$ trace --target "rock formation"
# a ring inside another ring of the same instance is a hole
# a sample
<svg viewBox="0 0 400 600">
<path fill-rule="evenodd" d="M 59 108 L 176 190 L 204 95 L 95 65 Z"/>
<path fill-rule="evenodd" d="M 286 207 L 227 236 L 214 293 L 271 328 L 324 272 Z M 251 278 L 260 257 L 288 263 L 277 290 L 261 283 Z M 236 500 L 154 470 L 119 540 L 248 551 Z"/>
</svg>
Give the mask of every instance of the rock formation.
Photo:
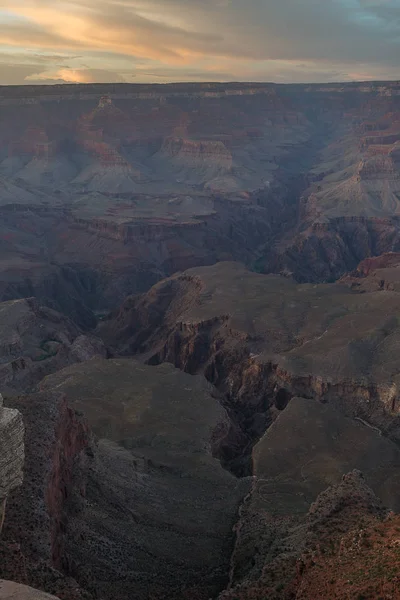
<svg viewBox="0 0 400 600">
<path fill-rule="evenodd" d="M 78 327 L 66 317 L 46 307 L 42 306 L 33 298 L 0 303 L 0 328 L 1 332 L 0 355 L 0 379 L 3 390 L 23 390 L 30 389 L 46 375 L 72 362 L 79 362 L 97 356 L 106 356 L 106 350 L 100 340 L 89 335 L 82 335 Z"/>
<path fill-rule="evenodd" d="M 2 580 L 0 580 L 0 599 L 3 600 L 59 600 L 54 596 L 49 595 L 41 591 L 13 582 Z"/>
<path fill-rule="evenodd" d="M 10 492 L 22 484 L 24 459 L 24 428 L 21 415 L 17 410 L 13 409 L 4 408 L 2 395 L 0 393 L 0 534 L 4 522 L 7 498 Z"/>
<path fill-rule="evenodd" d="M 343 476 L 342 481 L 321 493 L 306 515 L 294 522 L 281 520 L 278 526 L 269 522 L 270 536 L 278 533 L 278 537 L 270 547 L 257 574 L 244 576 L 243 581 L 220 595 L 220 600 L 262 600 L 267 597 L 273 600 L 288 600 L 292 598 L 307 600 L 318 598 L 341 598 L 345 599 L 360 598 L 396 597 L 399 583 L 398 533 L 399 517 L 385 510 L 381 502 L 368 487 L 361 473 L 356 470 Z"/>
<path fill-rule="evenodd" d="M 251 273 L 238 263 L 220 263 L 214 266 L 190 270 L 156 285 L 147 294 L 128 299 L 117 312 L 101 324 L 99 332 L 114 351 L 124 354 L 141 354 L 151 365 L 167 361 L 190 373 L 202 373 L 224 394 L 247 436 L 257 436 L 296 395 L 333 402 L 346 414 L 363 419 L 395 440 L 399 440 L 398 364 L 394 350 L 399 333 L 396 312 L 399 306 L 399 293 L 374 291 L 364 295 L 342 284 L 313 286 L 297 284 L 289 278 Z"/>
<path fill-rule="evenodd" d="M 87 428 L 68 407 L 62 394 L 51 395 L 33 395 L 8 399 L 7 404 L 18 408 L 19 412 L 14 408 L 6 410 L 23 416 L 25 428 L 25 459 L 23 484 L 9 495 L 0 548 L 0 577 L 60 595 L 62 599 L 80 600 L 89 599 L 91 595 L 81 590 L 76 582 L 57 569 L 64 525 L 64 513 L 63 502 L 71 481 L 74 460 L 87 445 Z"/>
<path fill-rule="evenodd" d="M 90 311 L 111 308 L 129 294 L 146 289 L 152 283 L 179 270 L 224 259 L 243 259 L 261 271 L 292 272 L 298 280 L 324 281 L 334 279 L 351 270 L 364 258 L 400 248 L 397 216 L 399 119 L 396 102 L 397 85 L 287 86 L 235 84 L 152 86 L 68 86 L 54 90 L 29 87 L 1 90 L 0 205 L 2 219 L 0 242 L 13 258 L 6 270 L 0 269 L 0 288 L 5 287 L 4 299 L 28 296 L 58 296 L 57 309 L 68 310 L 82 322 L 90 323 Z M 193 209 L 182 212 L 176 198 L 183 200 L 190 194 L 194 198 Z M 144 273 L 151 273 L 151 282 Z"/>
<path fill-rule="evenodd" d="M 0 88 L 0 381 L 7 408 L 0 407 L 0 522 L 4 521 L 0 550 L 0 578 L 39 588 L 64 600 L 157 600 L 260 599 L 396 598 L 398 586 L 398 515 L 400 482 L 399 318 L 400 244 L 400 148 L 399 82 L 325 85 L 216 84 L 52 86 Z M 25 479 L 20 487 L 22 420 L 26 430 Z"/>
<path fill-rule="evenodd" d="M 95 359 L 62 370 L 44 380 L 41 393 L 9 400 L 23 412 L 26 428 L 26 476 L 23 486 L 10 500 L 4 531 L 5 546 L 0 554 L 0 575 L 41 588 L 62 598 L 81 598 L 99 595 L 103 598 L 131 598 L 133 588 L 137 598 L 208 598 L 218 593 L 227 583 L 235 520 L 239 504 L 250 488 L 250 480 L 238 480 L 221 467 L 218 457 L 231 438 L 234 443 L 237 431 L 212 388 L 201 378 L 193 378 L 168 365 L 149 367 L 128 359 L 110 360 Z M 21 557 L 14 551 L 17 544 Z"/>
</svg>

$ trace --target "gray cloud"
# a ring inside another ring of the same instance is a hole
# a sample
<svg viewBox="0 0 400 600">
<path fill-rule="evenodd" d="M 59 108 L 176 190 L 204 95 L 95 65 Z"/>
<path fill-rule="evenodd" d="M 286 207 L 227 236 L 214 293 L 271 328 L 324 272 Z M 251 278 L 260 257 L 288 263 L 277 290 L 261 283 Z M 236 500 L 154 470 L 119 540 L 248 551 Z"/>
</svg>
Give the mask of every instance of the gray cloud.
<svg viewBox="0 0 400 600">
<path fill-rule="evenodd" d="M 37 65 L 29 65 L 7 64 L 0 64 L 0 79 L 1 85 L 16 85 L 20 84 L 28 77 L 36 72 L 38 67 Z"/>
</svg>

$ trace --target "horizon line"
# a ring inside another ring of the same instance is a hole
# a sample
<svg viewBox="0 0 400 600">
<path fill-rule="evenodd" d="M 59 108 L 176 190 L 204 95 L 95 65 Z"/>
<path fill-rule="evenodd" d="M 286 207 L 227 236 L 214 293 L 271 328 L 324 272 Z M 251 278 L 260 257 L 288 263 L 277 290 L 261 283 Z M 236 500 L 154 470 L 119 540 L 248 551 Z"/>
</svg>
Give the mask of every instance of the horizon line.
<svg viewBox="0 0 400 600">
<path fill-rule="evenodd" d="M 37 87 L 44 88 L 67 87 L 121 86 L 159 86 L 184 85 L 216 85 L 220 86 L 225 85 L 246 85 L 263 86 L 267 85 L 276 86 L 301 86 L 306 85 L 310 86 L 327 85 L 331 86 L 336 85 L 353 85 L 364 84 L 368 85 L 379 84 L 400 84 L 400 78 L 395 79 L 357 80 L 329 81 L 311 82 L 307 81 L 301 82 L 254 81 L 249 80 L 243 81 L 237 81 L 233 80 L 225 81 L 183 81 L 179 80 L 167 82 L 91 82 L 93 83 L 71 82 L 36 83 L 4 84 L 0 83 L 0 88 L 14 88 Z"/>
</svg>

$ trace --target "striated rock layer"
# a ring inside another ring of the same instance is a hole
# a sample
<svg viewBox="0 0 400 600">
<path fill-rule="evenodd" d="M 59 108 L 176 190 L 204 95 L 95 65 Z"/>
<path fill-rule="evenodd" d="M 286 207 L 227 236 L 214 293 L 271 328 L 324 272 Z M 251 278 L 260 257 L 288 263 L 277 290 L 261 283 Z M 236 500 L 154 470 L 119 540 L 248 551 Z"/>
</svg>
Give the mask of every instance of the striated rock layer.
<svg viewBox="0 0 400 600">
<path fill-rule="evenodd" d="M 126 295 L 146 290 L 158 280 L 177 271 L 222 260 L 242 260 L 264 272 L 292 272 L 298 281 L 330 281 L 353 269 L 364 258 L 399 248 L 399 153 L 400 127 L 398 82 L 338 85 L 204 84 L 160 86 L 101 86 L 1 88 L 0 131 L 0 245 L 6 260 L 0 267 L 0 300 L 35 295 L 58 310 L 62 310 L 86 326 L 94 325 L 94 311 L 110 309 Z"/>
<path fill-rule="evenodd" d="M 233 588 L 244 581 L 256 583 L 266 569 L 272 594 L 279 580 L 292 577 L 296 561 L 311 540 L 301 534 L 301 525 L 314 500 L 328 487 L 340 484 L 343 473 L 353 469 L 363 470 L 366 483 L 388 507 L 399 512 L 399 496 L 400 484 L 399 469 L 400 453 L 398 447 L 361 421 L 344 417 L 335 407 L 303 398 L 293 398 L 287 407 L 278 417 L 253 449 L 253 467 L 254 477 L 252 489 L 242 505 L 236 531 L 237 535 L 235 549 L 232 557 L 230 583 Z M 328 551 L 326 540 L 322 541 L 322 552 Z M 354 513 L 352 525 L 357 525 Z M 286 573 L 284 566 L 285 558 L 287 562 Z M 299 534 L 296 541 L 296 526 Z"/>
<path fill-rule="evenodd" d="M 22 483 L 24 459 L 24 428 L 21 414 L 16 409 L 3 408 L 3 398 L 0 393 L 0 534 L 2 529 L 5 516 L 7 498 L 8 494 Z"/>
<path fill-rule="evenodd" d="M 151 365 L 167 361 L 192 374 L 202 373 L 221 391 L 224 404 L 238 434 L 221 451 L 222 464 L 238 475 L 253 474 L 251 490 L 243 500 L 235 528 L 236 541 L 230 564 L 230 583 L 221 597 L 236 600 L 336 597 L 353 598 L 360 594 L 370 599 L 395 593 L 398 578 L 389 561 L 395 560 L 397 516 L 388 522 L 380 500 L 393 511 L 399 511 L 400 479 L 398 373 L 397 347 L 400 300 L 396 287 L 398 259 L 392 254 L 361 264 L 358 271 L 339 283 L 324 285 L 297 284 L 291 278 L 253 274 L 237 263 L 225 263 L 187 271 L 157 284 L 146 294 L 130 298 L 101 324 L 98 330 L 115 353 L 132 354 Z M 353 539 L 364 539 L 364 525 L 373 541 L 360 549 L 363 559 L 352 558 Z M 376 554 L 380 535 L 388 540 L 387 552 Z M 354 469 L 364 471 L 365 481 L 356 473 L 342 480 L 343 474 Z M 385 269 L 385 283 L 377 286 Z M 365 568 L 370 564 L 373 575 Z"/>
<path fill-rule="evenodd" d="M 63 543 L 63 533 L 65 526 L 64 501 L 69 492 L 74 462 L 88 444 L 88 434 L 86 425 L 78 419 L 74 412 L 69 408 L 63 395 L 58 393 L 52 395 L 41 394 L 9 399 L 7 404 L 17 408 L 23 416 L 26 431 L 25 438 L 25 474 L 22 486 L 9 497 L 2 539 L 0 543 L 0 577 L 38 588 L 57 595 L 66 600 L 90 598 L 89 594 L 80 589 L 78 584 L 59 570 Z"/>
</svg>

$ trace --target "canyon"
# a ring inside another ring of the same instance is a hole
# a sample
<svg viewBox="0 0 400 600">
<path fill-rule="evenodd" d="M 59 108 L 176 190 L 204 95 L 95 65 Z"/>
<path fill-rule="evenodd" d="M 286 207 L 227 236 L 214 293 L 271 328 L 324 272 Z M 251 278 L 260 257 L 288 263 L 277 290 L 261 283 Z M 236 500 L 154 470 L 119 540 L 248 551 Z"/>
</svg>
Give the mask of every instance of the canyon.
<svg viewBox="0 0 400 600">
<path fill-rule="evenodd" d="M 396 81 L 316 85 L 245 84 L 83 85 L 0 87 L 0 393 L 0 553 L 0 598 L 56 597 L 62 600 L 209 600 L 397 598 L 400 581 L 398 546 L 400 499 L 400 364 L 397 351 L 400 339 L 400 85 Z"/>
<path fill-rule="evenodd" d="M 262 272 L 292 273 L 300 281 L 335 280 L 367 257 L 398 249 L 397 191 L 399 122 L 398 111 L 399 86 L 395 83 L 321 86 L 218 84 L 142 86 L 68 86 L 0 88 L 0 194 L 2 263 L 0 280 L 1 300 L 34 295 L 84 325 L 93 326 L 93 312 L 111 310 L 129 294 L 145 291 L 155 282 L 180 270 L 224 260 L 240 260 Z"/>
</svg>

